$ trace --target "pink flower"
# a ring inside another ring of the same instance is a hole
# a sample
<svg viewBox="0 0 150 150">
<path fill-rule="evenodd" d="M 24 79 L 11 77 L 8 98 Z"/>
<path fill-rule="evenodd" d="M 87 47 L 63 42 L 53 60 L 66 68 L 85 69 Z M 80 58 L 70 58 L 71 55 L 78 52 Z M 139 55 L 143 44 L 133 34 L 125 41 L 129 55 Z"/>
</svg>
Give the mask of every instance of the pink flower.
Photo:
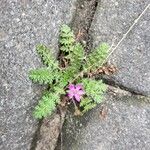
<svg viewBox="0 0 150 150">
<path fill-rule="evenodd" d="M 75 84 L 71 84 L 67 87 L 70 89 L 66 92 L 68 92 L 68 96 L 70 99 L 74 99 L 79 102 L 80 102 L 82 95 L 86 94 L 85 93 L 83 90 L 83 88 L 81 84 L 73 85 Z"/>
</svg>

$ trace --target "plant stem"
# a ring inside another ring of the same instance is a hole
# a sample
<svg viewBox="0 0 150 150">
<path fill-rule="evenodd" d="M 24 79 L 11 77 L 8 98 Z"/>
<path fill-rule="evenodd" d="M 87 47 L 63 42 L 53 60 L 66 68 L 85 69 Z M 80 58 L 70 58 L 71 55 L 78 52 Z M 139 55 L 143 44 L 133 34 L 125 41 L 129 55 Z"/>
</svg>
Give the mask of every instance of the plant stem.
<svg viewBox="0 0 150 150">
<path fill-rule="evenodd" d="M 74 99 L 72 99 L 75 109 L 76 110 L 78 108 L 76 104 Z"/>
</svg>

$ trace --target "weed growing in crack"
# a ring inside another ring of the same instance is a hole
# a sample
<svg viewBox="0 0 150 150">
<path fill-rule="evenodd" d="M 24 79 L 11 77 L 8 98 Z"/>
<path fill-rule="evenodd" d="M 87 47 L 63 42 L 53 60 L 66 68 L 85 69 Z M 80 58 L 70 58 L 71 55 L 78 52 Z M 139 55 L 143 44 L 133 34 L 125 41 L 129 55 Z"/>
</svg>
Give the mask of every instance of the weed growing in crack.
<svg viewBox="0 0 150 150">
<path fill-rule="evenodd" d="M 40 119 L 49 115 L 57 108 L 57 105 L 62 105 L 64 106 L 68 104 L 68 102 L 72 102 L 75 107 L 75 115 L 81 115 L 95 107 L 97 104 L 102 102 L 103 96 L 107 88 L 106 84 L 103 83 L 102 80 L 97 81 L 91 76 L 92 72 L 94 72 L 100 68 L 103 64 L 108 55 L 109 47 L 106 43 L 103 43 L 94 50 L 90 54 L 85 57 L 84 50 L 83 46 L 79 43 L 75 41 L 75 37 L 72 30 L 66 25 L 63 25 L 60 31 L 60 54 L 57 61 L 47 46 L 41 44 L 37 46 L 37 52 L 40 56 L 42 60 L 45 67 L 29 71 L 29 77 L 33 82 L 37 82 L 41 84 L 45 84 L 49 87 L 44 93 L 41 99 L 37 105 L 34 110 L 34 114 L 35 118 L 39 118 Z M 90 77 L 88 74 L 90 73 Z"/>
</svg>

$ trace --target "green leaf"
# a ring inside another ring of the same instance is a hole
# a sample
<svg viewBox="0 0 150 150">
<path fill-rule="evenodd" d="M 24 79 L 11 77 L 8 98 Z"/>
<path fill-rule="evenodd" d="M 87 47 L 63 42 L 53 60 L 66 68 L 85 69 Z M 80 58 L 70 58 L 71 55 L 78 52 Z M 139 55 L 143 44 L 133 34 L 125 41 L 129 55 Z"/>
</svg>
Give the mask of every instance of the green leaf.
<svg viewBox="0 0 150 150">
<path fill-rule="evenodd" d="M 63 23 L 61 30 L 62 33 L 70 33 L 71 31 L 70 27 L 68 25 L 64 24 Z"/>
<path fill-rule="evenodd" d="M 41 84 L 48 84 L 46 83 L 52 84 L 53 80 L 58 78 L 57 74 L 60 74 L 56 72 L 57 71 L 52 70 L 49 68 L 41 68 L 39 69 L 31 70 L 29 73 L 29 78 L 35 82 L 39 82 Z"/>
<path fill-rule="evenodd" d="M 60 78 L 59 85 L 63 88 L 72 80 L 73 80 L 75 73 L 76 75 L 76 70 L 72 67 L 71 66 L 67 68 L 63 70 L 63 71 Z"/>
<path fill-rule="evenodd" d="M 62 25 L 61 31 L 60 34 L 60 40 L 59 40 L 61 48 L 60 46 L 60 50 L 64 52 L 64 53 L 69 52 L 70 52 L 74 49 L 72 49 L 73 47 L 74 41 L 75 43 L 75 38 L 73 32 L 70 28 L 70 27 L 66 25 Z"/>
<path fill-rule="evenodd" d="M 82 112 L 83 114 L 92 109 L 96 107 L 98 105 L 95 103 L 92 103 L 88 104 L 84 106 L 84 110 Z"/>
<path fill-rule="evenodd" d="M 65 83 L 67 80 L 67 83 L 74 78 L 74 76 L 80 72 L 84 57 L 84 50 L 81 44 L 80 43 L 76 43 L 73 47 L 73 51 L 69 53 L 69 55 L 65 58 L 69 59 L 69 63 L 70 62 L 68 67 L 63 71 L 63 77 L 61 78 L 65 79 Z"/>
<path fill-rule="evenodd" d="M 92 100 L 88 97 L 84 98 L 83 98 L 80 103 L 80 107 L 83 109 L 82 112 L 83 114 L 88 111 L 94 108 L 94 106 L 95 108 L 97 104 Z"/>
<path fill-rule="evenodd" d="M 70 60 L 71 66 L 76 66 L 74 67 L 80 68 L 82 64 L 84 57 L 84 50 L 83 46 L 79 43 L 76 43 L 73 48 L 73 51 L 68 55 L 70 56 L 68 56 Z"/>
<path fill-rule="evenodd" d="M 38 45 L 37 45 L 36 49 L 39 55 L 40 55 L 43 62 L 43 63 L 49 67 L 58 68 L 58 63 L 55 59 L 52 53 L 51 52 L 45 45 L 40 44 Z"/>
<path fill-rule="evenodd" d="M 55 109 L 56 107 L 56 103 L 61 100 L 59 100 L 59 95 L 55 93 L 50 93 L 46 92 L 46 94 L 44 94 L 42 98 L 39 102 L 37 106 L 36 106 L 34 111 L 33 114 L 35 118 L 40 119 L 43 117 L 45 117 L 52 114 L 52 113 Z"/>
<path fill-rule="evenodd" d="M 102 64 L 107 57 L 108 55 L 109 45 L 107 43 L 103 43 L 97 47 L 92 53 L 87 56 L 86 62 L 83 67 L 84 69 L 84 70 L 88 71 L 90 70 L 94 70 L 100 67 L 101 67 Z"/>
<path fill-rule="evenodd" d="M 98 80 L 98 81 L 90 79 L 83 79 L 82 82 L 84 86 L 84 90 L 85 90 L 87 96 L 91 98 L 97 103 L 101 103 L 103 98 L 104 98 L 104 93 L 107 89 L 106 83 L 105 85 L 102 81 L 103 80 Z"/>
<path fill-rule="evenodd" d="M 54 91 L 60 95 L 65 94 L 66 94 L 65 90 L 60 86 L 58 85 L 60 84 L 56 85 L 54 88 Z"/>
<path fill-rule="evenodd" d="M 87 97 L 82 99 L 81 98 L 80 107 L 83 107 L 88 104 L 92 102 L 92 100 Z"/>
</svg>

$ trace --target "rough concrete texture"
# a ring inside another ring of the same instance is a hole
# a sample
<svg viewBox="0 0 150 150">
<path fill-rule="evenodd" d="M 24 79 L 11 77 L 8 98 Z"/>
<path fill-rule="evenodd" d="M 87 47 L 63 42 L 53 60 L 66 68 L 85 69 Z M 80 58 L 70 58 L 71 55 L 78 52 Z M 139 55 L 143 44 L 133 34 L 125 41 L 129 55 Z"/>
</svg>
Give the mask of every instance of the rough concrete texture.
<svg viewBox="0 0 150 150">
<path fill-rule="evenodd" d="M 150 99 L 148 98 L 137 96 L 132 95 L 120 90 L 116 89 L 110 89 L 105 98 L 106 101 L 101 105 L 89 112 L 84 116 L 80 118 L 73 116 L 68 112 L 65 123 L 63 127 L 62 150 L 149 150 L 150 144 L 150 104 Z M 60 143 L 58 146 L 58 150 L 60 150 Z"/>
<path fill-rule="evenodd" d="M 126 38 L 116 50 L 111 57 L 110 62 L 118 67 L 118 72 L 109 79 L 117 84 L 122 86 L 134 92 L 146 95 L 150 95 L 150 41 L 150 7 L 131 31 Z M 108 42 L 111 46 L 114 41 L 115 46 L 123 36 L 134 22 L 135 19 L 141 14 L 144 9 L 150 2 L 149 0 L 102 0 L 98 5 L 92 25 L 90 30 L 90 34 L 92 38 L 93 42 L 93 47 L 97 46 L 100 42 Z"/>
<path fill-rule="evenodd" d="M 40 43 L 44 43 L 49 46 L 53 48 L 55 54 L 57 51 L 57 47 L 58 35 L 61 24 L 70 22 L 74 13 L 75 5 L 75 0 L 35 0 L 37 1 L 23 0 L 18 1 L 16 0 L 1 0 L 0 3 L 0 103 L 1 101 L 0 108 L 0 132 L 1 136 L 0 143 L 0 149 L 5 150 L 29 150 L 31 145 L 32 140 L 35 132 L 37 128 L 37 121 L 33 119 L 32 112 L 33 108 L 37 102 L 39 98 L 41 87 L 33 84 L 28 78 L 28 74 L 29 70 L 40 66 L 41 64 L 39 59 L 36 53 L 35 48 L 36 44 Z"/>
</svg>

